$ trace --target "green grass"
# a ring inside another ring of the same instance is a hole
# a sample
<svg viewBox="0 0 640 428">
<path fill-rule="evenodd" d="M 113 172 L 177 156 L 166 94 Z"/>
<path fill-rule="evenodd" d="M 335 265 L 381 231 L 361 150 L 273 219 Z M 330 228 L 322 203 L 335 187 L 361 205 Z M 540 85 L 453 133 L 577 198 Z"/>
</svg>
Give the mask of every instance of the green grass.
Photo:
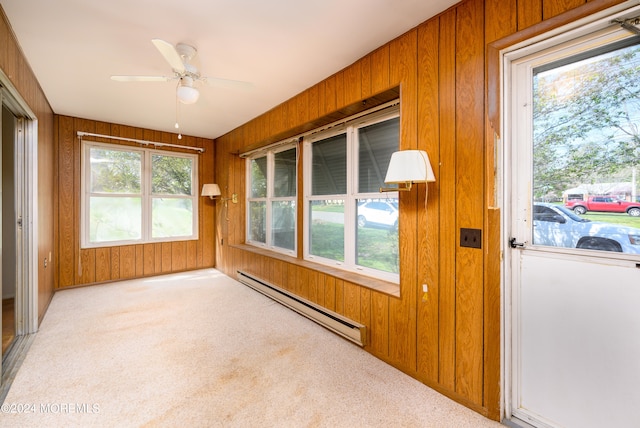
<svg viewBox="0 0 640 428">
<path fill-rule="evenodd" d="M 579 215 L 580 217 L 588 219 L 592 221 L 602 222 L 619 225 L 631 227 L 640 228 L 640 217 L 633 217 L 625 213 L 617 213 L 597 212 L 593 212 L 589 211 L 583 215 Z M 555 205 L 563 206 L 563 203 L 556 203 Z"/>
<path fill-rule="evenodd" d="M 313 211 L 324 212 L 335 212 L 344 213 L 344 205 L 342 204 L 330 204 L 324 205 L 318 204 L 314 204 L 313 207 Z"/>
<path fill-rule="evenodd" d="M 398 244 L 397 230 L 391 230 L 366 227 L 358 229 L 358 258 L 357 263 L 362 266 L 387 272 L 399 273 Z M 314 255 L 337 261 L 344 261 L 344 227 L 340 224 L 328 222 L 315 222 L 312 228 L 311 253 Z"/>
<path fill-rule="evenodd" d="M 640 217 L 634 217 L 627 215 L 629 214 L 615 213 L 592 212 L 588 212 L 580 216 L 586 218 L 592 221 L 604 222 L 614 224 L 622 225 L 631 227 L 640 228 Z"/>
</svg>

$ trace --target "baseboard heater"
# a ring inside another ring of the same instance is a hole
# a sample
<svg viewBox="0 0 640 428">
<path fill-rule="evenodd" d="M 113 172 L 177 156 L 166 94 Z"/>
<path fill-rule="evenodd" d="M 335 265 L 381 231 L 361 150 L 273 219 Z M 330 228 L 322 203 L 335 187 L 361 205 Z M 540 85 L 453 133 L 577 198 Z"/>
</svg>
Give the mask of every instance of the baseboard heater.
<svg viewBox="0 0 640 428">
<path fill-rule="evenodd" d="M 366 345 L 366 326 L 353 321 L 343 316 L 293 294 L 279 287 L 246 273 L 242 271 L 238 271 L 238 280 L 242 283 L 284 305 L 315 322 L 351 341 L 361 346 Z"/>
</svg>

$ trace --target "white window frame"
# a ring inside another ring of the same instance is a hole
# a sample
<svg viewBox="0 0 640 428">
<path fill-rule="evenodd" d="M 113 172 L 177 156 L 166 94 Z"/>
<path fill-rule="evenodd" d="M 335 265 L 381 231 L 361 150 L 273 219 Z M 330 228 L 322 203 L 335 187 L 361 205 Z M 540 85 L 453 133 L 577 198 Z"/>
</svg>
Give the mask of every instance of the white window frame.
<svg viewBox="0 0 640 428">
<path fill-rule="evenodd" d="M 194 154 L 136 147 L 82 140 L 81 180 L 81 248 L 94 248 L 173 241 L 194 240 L 199 239 L 198 232 L 199 227 L 198 216 L 198 156 Z M 90 242 L 90 200 L 93 195 L 90 191 L 90 177 L 91 171 L 89 159 L 91 148 L 101 148 L 109 150 L 116 150 L 141 153 L 142 164 L 141 169 L 141 194 L 110 194 L 109 197 L 141 197 L 141 239 L 98 242 Z M 191 195 L 153 195 L 151 186 L 152 162 L 152 156 L 157 155 L 187 158 L 192 160 L 192 178 Z M 160 197 L 164 198 L 177 199 L 189 199 L 192 203 L 192 231 L 191 235 L 156 238 L 152 238 L 152 204 L 154 199 Z"/>
<path fill-rule="evenodd" d="M 398 192 L 388 192 L 384 194 L 377 192 L 358 193 L 358 159 L 359 147 L 357 143 L 357 129 L 400 117 L 399 105 L 395 104 L 390 107 L 355 118 L 325 131 L 313 132 L 304 140 L 304 166 L 304 201 L 303 205 L 304 218 L 303 233 L 304 259 L 344 270 L 378 278 L 399 284 L 399 273 L 386 272 L 356 264 L 357 205 L 357 201 L 371 199 L 398 199 Z M 343 195 L 312 195 L 312 144 L 316 142 L 344 133 L 347 137 L 347 193 Z M 345 205 L 344 212 L 345 223 L 344 228 L 344 262 L 324 258 L 310 253 L 310 202 L 315 200 L 343 200 Z"/>
<path fill-rule="evenodd" d="M 297 205 L 298 195 L 297 176 L 299 151 L 296 143 L 281 144 L 277 143 L 273 148 L 258 152 L 246 158 L 246 193 L 247 197 L 246 212 L 246 243 L 257 247 L 264 248 L 277 252 L 292 256 L 297 256 L 297 247 L 298 225 L 297 219 L 298 207 L 296 206 L 294 217 L 294 248 L 290 249 L 279 247 L 273 244 L 272 239 L 272 206 L 274 202 L 292 202 Z M 294 196 L 280 197 L 274 196 L 275 169 L 275 155 L 292 149 L 296 149 L 296 174 L 294 178 L 296 181 L 296 192 Z M 252 179 L 251 162 L 262 157 L 266 157 L 267 161 L 267 193 L 266 197 L 252 197 L 251 194 Z M 265 202 L 266 207 L 265 224 L 265 243 L 251 240 L 250 206 L 251 202 Z"/>
</svg>

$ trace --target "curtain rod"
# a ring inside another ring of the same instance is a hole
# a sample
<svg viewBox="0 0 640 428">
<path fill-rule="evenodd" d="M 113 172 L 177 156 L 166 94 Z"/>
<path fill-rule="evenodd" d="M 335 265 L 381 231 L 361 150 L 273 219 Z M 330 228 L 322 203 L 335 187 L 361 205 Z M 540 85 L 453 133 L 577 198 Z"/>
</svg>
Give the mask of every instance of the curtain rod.
<svg viewBox="0 0 640 428">
<path fill-rule="evenodd" d="M 78 131 L 77 136 L 81 139 L 86 136 L 93 137 L 97 137 L 130 142 L 146 145 L 152 145 L 156 147 L 161 146 L 177 148 L 197 151 L 202 153 L 206 150 L 204 148 L 187 146 L 165 143 L 149 141 L 129 138 L 124 137 L 112 136 Z"/>
</svg>

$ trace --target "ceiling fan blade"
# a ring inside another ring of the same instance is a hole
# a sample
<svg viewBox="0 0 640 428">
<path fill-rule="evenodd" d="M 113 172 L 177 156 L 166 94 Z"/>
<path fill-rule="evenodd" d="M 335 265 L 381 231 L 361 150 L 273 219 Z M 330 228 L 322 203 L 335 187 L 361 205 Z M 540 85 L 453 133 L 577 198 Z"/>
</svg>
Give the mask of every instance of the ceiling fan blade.
<svg viewBox="0 0 640 428">
<path fill-rule="evenodd" d="M 211 86 L 230 88 L 246 90 L 254 89 L 254 84 L 250 82 L 219 78 L 211 77 L 204 77 L 204 76 L 199 79 Z"/>
<path fill-rule="evenodd" d="M 176 49 L 173 45 L 163 40 L 159 39 L 152 39 L 153 43 L 162 55 L 172 68 L 175 71 L 179 73 L 184 73 L 186 69 L 182 59 Z"/>
<path fill-rule="evenodd" d="M 114 75 L 110 77 L 112 80 L 122 82 L 138 82 L 142 81 L 149 82 L 163 82 L 168 81 L 174 79 L 169 77 L 161 76 L 140 76 L 118 75 Z"/>
</svg>

